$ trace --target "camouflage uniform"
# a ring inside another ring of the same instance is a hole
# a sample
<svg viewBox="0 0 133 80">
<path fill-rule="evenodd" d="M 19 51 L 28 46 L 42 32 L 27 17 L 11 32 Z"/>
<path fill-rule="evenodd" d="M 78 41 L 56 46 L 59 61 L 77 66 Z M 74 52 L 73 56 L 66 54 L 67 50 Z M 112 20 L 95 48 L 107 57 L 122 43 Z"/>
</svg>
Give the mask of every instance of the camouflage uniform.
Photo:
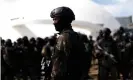
<svg viewBox="0 0 133 80">
<path fill-rule="evenodd" d="M 80 63 L 79 59 L 80 61 L 79 53 L 80 55 L 79 51 L 80 49 L 78 44 L 79 44 L 77 37 L 75 33 L 72 29 L 70 29 L 66 30 L 62 31 L 62 32 L 58 39 L 57 38 L 57 43 L 55 51 L 55 54 L 53 55 L 52 62 L 53 62 L 52 75 L 53 80 L 71 80 L 69 79 L 75 80 L 79 80 L 81 76 L 80 70 L 81 68 Z"/>
<path fill-rule="evenodd" d="M 80 80 L 81 76 L 83 76 L 82 73 L 84 74 L 84 67 L 86 70 L 86 65 L 85 61 L 87 56 L 86 55 L 84 51 L 85 51 L 85 47 L 83 42 L 84 41 L 80 40 L 80 36 L 74 31 L 73 30 L 71 24 L 72 21 L 75 20 L 75 16 L 73 12 L 70 8 L 66 7 L 59 7 L 51 11 L 50 17 L 54 19 L 53 20 L 56 31 L 59 31 L 60 35 L 57 40 L 57 43 L 55 47 L 55 51 L 53 56 L 52 59 L 52 64 L 53 64 L 51 76 L 52 77 L 51 80 Z"/>
</svg>

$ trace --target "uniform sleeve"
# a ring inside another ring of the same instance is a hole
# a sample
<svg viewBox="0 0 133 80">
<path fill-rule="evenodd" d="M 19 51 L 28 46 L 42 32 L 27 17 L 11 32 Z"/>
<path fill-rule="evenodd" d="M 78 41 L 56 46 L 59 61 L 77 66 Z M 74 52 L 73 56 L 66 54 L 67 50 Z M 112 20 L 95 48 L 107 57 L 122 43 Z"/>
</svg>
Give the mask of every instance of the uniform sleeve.
<svg viewBox="0 0 133 80">
<path fill-rule="evenodd" d="M 94 43 L 94 47 L 95 57 L 97 58 L 101 58 L 105 55 L 103 55 L 103 51 L 100 47 L 101 41 L 103 40 L 99 40 Z"/>
<path fill-rule="evenodd" d="M 71 46 L 70 44 L 69 35 L 68 34 L 64 34 L 60 36 L 59 37 L 57 41 L 57 44 L 55 50 L 55 56 L 53 66 L 52 73 L 52 77 L 54 77 L 58 79 L 58 78 L 67 74 L 67 59 L 69 55 Z"/>
<path fill-rule="evenodd" d="M 43 46 L 41 54 L 43 55 L 41 56 L 46 56 L 46 48 L 47 47 Z"/>
<path fill-rule="evenodd" d="M 51 53 L 50 47 L 51 46 L 47 45 L 43 47 L 42 50 L 42 55 L 45 57 L 49 57 L 50 59 Z"/>
<path fill-rule="evenodd" d="M 71 45 L 69 44 L 71 44 L 69 39 L 69 35 L 67 34 L 63 34 L 65 35 L 62 35 L 58 38 L 56 48 L 56 54 L 59 54 L 59 56 L 64 57 L 68 56 L 70 52 L 70 49 Z"/>
<path fill-rule="evenodd" d="M 112 45 L 112 49 L 113 53 L 112 54 L 116 57 L 114 58 L 118 59 L 118 54 L 117 56 L 118 52 L 117 49 L 117 45 L 115 41 L 113 41 Z"/>
</svg>

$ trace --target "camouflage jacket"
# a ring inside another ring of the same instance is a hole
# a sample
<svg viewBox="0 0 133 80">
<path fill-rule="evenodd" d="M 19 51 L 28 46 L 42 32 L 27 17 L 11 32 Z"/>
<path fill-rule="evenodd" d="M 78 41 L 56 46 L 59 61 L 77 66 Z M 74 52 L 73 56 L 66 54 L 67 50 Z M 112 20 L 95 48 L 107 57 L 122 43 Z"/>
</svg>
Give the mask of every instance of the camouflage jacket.
<svg viewBox="0 0 133 80">
<path fill-rule="evenodd" d="M 81 54 L 81 44 L 80 44 L 81 42 L 79 41 L 77 33 L 75 32 L 71 29 L 65 29 L 67 30 L 63 30 L 57 40 L 57 43 L 55 47 L 55 52 L 52 58 L 53 65 L 52 70 L 51 77 L 52 75 L 52 80 L 69 80 L 65 78 L 68 78 L 68 75 L 78 74 L 80 71 L 81 65 L 80 67 L 81 63 L 80 64 L 81 56 L 80 58 Z M 78 75 L 77 77 L 79 77 Z"/>
</svg>

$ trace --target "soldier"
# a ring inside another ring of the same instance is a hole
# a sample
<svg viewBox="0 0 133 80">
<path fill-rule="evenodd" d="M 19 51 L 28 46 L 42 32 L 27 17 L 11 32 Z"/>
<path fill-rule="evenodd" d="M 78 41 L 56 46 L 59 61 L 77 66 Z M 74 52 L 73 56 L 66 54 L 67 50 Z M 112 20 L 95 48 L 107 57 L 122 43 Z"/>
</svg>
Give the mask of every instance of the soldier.
<svg viewBox="0 0 133 80">
<path fill-rule="evenodd" d="M 131 80 L 133 80 L 133 54 L 132 53 L 130 63 L 131 65 L 131 69 L 130 74 Z M 132 49 L 131 47 L 132 51 L 130 52 L 133 53 L 133 32 L 131 33 L 130 34 L 130 42 L 132 45 Z"/>
<path fill-rule="evenodd" d="M 49 39 L 47 44 L 43 47 L 42 51 L 43 59 L 41 60 L 43 60 L 41 64 L 42 64 L 42 73 L 44 72 L 46 73 L 41 75 L 44 76 L 45 76 L 45 80 L 50 80 L 51 76 L 52 64 L 51 60 L 52 61 L 51 59 L 54 53 L 54 51 L 56 43 L 56 35 L 53 36 L 52 35 Z"/>
<path fill-rule="evenodd" d="M 126 33 L 125 32 L 125 28 L 121 27 L 113 34 L 113 38 L 116 42 L 120 42 L 122 39 L 122 34 Z"/>
<path fill-rule="evenodd" d="M 90 47 L 91 55 L 92 53 L 94 48 L 93 44 L 94 46 L 94 41 L 92 36 L 90 34 L 89 39 Z"/>
<path fill-rule="evenodd" d="M 99 32 L 99 34 L 96 40 L 98 40 L 102 38 L 103 37 L 103 33 L 101 29 Z"/>
<path fill-rule="evenodd" d="M 1 79 L 4 80 L 5 80 L 6 75 L 7 77 L 6 73 L 8 72 L 7 69 L 8 66 L 4 59 L 5 51 L 5 40 L 1 38 Z"/>
<path fill-rule="evenodd" d="M 132 55 L 133 51 L 132 48 L 133 50 L 133 46 L 131 42 L 130 41 L 129 37 L 129 33 L 125 33 L 122 35 L 123 39 L 121 42 L 117 43 L 118 55 L 118 62 L 119 60 L 118 70 L 123 76 L 123 80 L 125 80 L 129 78 L 129 74 L 131 70 L 132 63 L 133 57 L 133 53 Z"/>
<path fill-rule="evenodd" d="M 31 64 L 31 60 L 32 62 L 31 58 L 31 54 L 32 54 L 29 50 L 30 45 L 29 42 L 27 35 L 26 37 L 25 35 L 22 39 L 23 43 L 22 47 L 23 45 L 23 65 L 22 69 L 23 67 L 22 71 L 23 77 L 25 80 L 28 79 L 28 76 L 32 77 L 31 76 L 30 68 Z"/>
<path fill-rule="evenodd" d="M 93 43 L 92 37 L 91 35 L 89 39 L 88 40 L 87 35 L 83 34 L 85 35 L 82 35 L 82 39 L 84 40 L 82 40 L 85 46 L 85 51 L 87 55 L 86 54 L 86 58 L 83 59 L 86 59 L 84 63 L 89 63 L 83 66 L 86 66 L 86 70 L 84 67 L 85 72 L 84 77 L 85 75 L 85 79 L 82 80 L 91 79 L 91 78 L 88 74 L 89 70 L 90 72 L 91 64 L 92 57 Z"/>
<path fill-rule="evenodd" d="M 41 61 L 42 57 L 41 52 L 44 44 L 45 44 L 43 39 L 39 37 L 37 37 L 35 43 L 35 53 L 33 61 L 34 59 L 34 66 L 35 72 L 38 78 L 41 78 L 38 76 L 41 76 Z"/>
<path fill-rule="evenodd" d="M 47 37 L 45 38 L 44 39 L 44 45 L 43 46 L 47 44 L 48 43 L 48 39 L 50 38 Z"/>
<path fill-rule="evenodd" d="M 39 37 L 36 39 L 36 45 L 37 51 L 41 56 L 41 52 L 44 45 L 45 44 L 43 39 Z"/>
<path fill-rule="evenodd" d="M 51 60 L 51 58 L 54 52 L 53 53 L 56 42 L 56 36 L 51 36 L 51 38 L 50 36 L 46 45 L 45 44 L 42 50 L 42 55 L 46 57 L 48 57 L 46 58 Z M 51 51 L 52 51 L 52 52 L 51 53 Z"/>
<path fill-rule="evenodd" d="M 82 75 L 82 69 L 84 68 L 83 63 L 82 57 L 84 54 L 82 51 L 84 50 L 83 46 L 85 45 L 82 43 L 81 42 L 83 41 L 80 41 L 77 33 L 72 29 L 71 23 L 74 19 L 75 21 L 75 16 L 73 12 L 70 8 L 66 7 L 59 7 L 53 10 L 52 11 L 50 16 L 54 19 L 53 20 L 56 31 L 58 31 L 60 35 L 57 40 L 57 43 L 55 48 L 55 52 L 52 58 L 52 64 L 53 64 L 51 76 L 51 80 L 80 80 L 80 79 Z"/>
<path fill-rule="evenodd" d="M 133 42 L 133 32 L 130 32 L 130 37 L 129 35 L 130 41 L 131 42 Z"/>
<path fill-rule="evenodd" d="M 17 75 L 16 76 L 19 80 L 20 78 L 21 73 L 22 75 L 21 71 L 22 73 L 22 68 L 24 63 L 23 62 L 23 58 L 24 60 L 23 55 L 23 48 L 22 43 L 23 43 L 21 38 L 18 38 L 15 46 L 14 45 L 14 50 L 16 57 L 15 56 L 16 62 L 16 71 Z"/>
<path fill-rule="evenodd" d="M 94 55 L 94 45 L 95 41 L 94 41 L 92 36 L 90 34 L 89 39 L 90 46 L 90 50 L 92 57 L 92 64 L 96 64 L 96 57 Z M 100 33 L 99 40 L 100 38 L 101 36 L 102 38 L 102 33 Z M 102 32 L 101 30 L 100 32 Z"/>
<path fill-rule="evenodd" d="M 41 66 L 40 68 L 40 63 L 41 61 L 40 60 L 41 56 L 40 58 L 41 54 L 42 53 L 38 53 L 37 50 L 36 41 L 34 37 L 32 37 L 31 39 L 30 37 L 29 44 L 29 48 L 28 49 L 30 53 L 30 65 L 31 63 L 30 67 L 29 71 L 30 69 L 30 74 L 31 80 L 39 80 L 40 78 L 40 70 Z"/>
<path fill-rule="evenodd" d="M 123 38 L 123 36 L 122 35 L 126 32 L 124 27 L 121 26 L 113 35 L 113 38 L 117 45 L 118 48 L 118 44 L 122 42 Z M 117 75 L 118 73 L 118 77 L 120 80 L 120 73 L 118 71 Z M 119 52 L 119 50 L 117 51 Z M 119 57 L 119 53 L 118 54 Z"/>
<path fill-rule="evenodd" d="M 111 32 L 109 28 L 105 28 L 103 31 L 103 37 L 98 40 L 95 45 L 95 49 L 96 57 L 98 58 L 99 70 L 98 76 L 98 80 L 108 80 L 109 78 L 109 73 L 111 73 L 111 80 L 117 80 L 117 78 L 116 69 L 114 65 L 116 62 L 116 51 L 117 53 L 116 49 L 116 45 L 111 36 L 110 37 Z"/>
<path fill-rule="evenodd" d="M 14 56 L 15 52 L 14 54 L 14 49 L 12 45 L 12 41 L 9 39 L 7 39 L 5 43 L 5 48 L 4 52 L 3 57 L 7 65 L 6 68 L 7 70 L 5 75 L 7 76 L 7 80 L 13 80 L 14 79 L 15 71 L 15 64 L 16 60 L 15 59 L 15 54 Z"/>
<path fill-rule="evenodd" d="M 13 43 L 14 48 L 17 44 L 16 42 L 13 42 Z"/>
<path fill-rule="evenodd" d="M 36 46 L 36 41 L 34 37 L 32 37 L 29 41 L 31 46 L 37 47 Z"/>
</svg>

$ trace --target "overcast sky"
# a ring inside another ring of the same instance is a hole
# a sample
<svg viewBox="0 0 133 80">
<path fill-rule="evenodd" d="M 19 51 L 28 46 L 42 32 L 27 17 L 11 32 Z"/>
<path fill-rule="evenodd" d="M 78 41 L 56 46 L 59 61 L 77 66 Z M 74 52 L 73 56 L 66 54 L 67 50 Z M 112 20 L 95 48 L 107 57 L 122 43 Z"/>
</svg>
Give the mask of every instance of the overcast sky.
<svg viewBox="0 0 133 80">
<path fill-rule="evenodd" d="M 133 8 L 132 10 L 133 4 L 133 0 L 91 0 L 94 1 L 96 3 L 101 5 L 102 6 L 109 12 L 113 15 L 116 16 L 128 16 L 133 15 Z"/>
</svg>

